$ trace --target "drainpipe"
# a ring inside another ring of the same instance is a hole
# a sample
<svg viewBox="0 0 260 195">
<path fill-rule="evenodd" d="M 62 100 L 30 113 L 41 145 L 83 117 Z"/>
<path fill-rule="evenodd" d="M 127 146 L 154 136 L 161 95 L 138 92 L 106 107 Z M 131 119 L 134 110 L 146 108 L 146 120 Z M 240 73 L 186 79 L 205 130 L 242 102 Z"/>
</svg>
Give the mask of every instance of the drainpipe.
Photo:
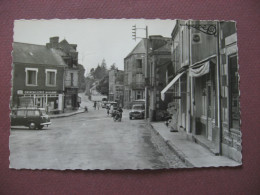
<svg viewBox="0 0 260 195">
<path fill-rule="evenodd" d="M 222 154 L 222 145 L 221 147 L 222 139 L 222 126 L 221 117 L 222 117 L 221 110 L 221 91 L 220 74 L 220 42 L 220 22 L 218 21 L 216 21 L 217 39 L 217 46 L 216 50 L 217 54 L 217 77 L 218 95 L 218 117 L 219 135 L 219 154 Z"/>
<path fill-rule="evenodd" d="M 146 47 L 146 58 L 145 62 L 146 60 L 145 67 L 145 78 L 148 79 L 148 41 L 149 43 L 148 34 L 148 28 L 146 25 L 146 38 L 147 42 Z M 145 85 L 145 119 L 148 119 L 149 115 L 148 114 L 149 110 L 148 103 L 148 87 L 146 82 Z"/>
<path fill-rule="evenodd" d="M 187 114 L 186 119 L 186 130 L 189 135 L 191 132 L 191 127 L 190 123 L 191 117 L 191 98 L 190 79 L 189 72 L 190 74 L 190 69 L 188 69 L 187 74 L 187 95 L 186 99 L 187 103 L 186 101 L 187 106 L 186 111 Z M 192 58 L 191 54 L 192 50 L 191 43 L 191 28 L 189 28 L 189 67 L 191 67 L 192 63 Z M 188 22 L 191 23 L 191 21 Z M 183 48 L 182 50 L 184 51 Z"/>
</svg>

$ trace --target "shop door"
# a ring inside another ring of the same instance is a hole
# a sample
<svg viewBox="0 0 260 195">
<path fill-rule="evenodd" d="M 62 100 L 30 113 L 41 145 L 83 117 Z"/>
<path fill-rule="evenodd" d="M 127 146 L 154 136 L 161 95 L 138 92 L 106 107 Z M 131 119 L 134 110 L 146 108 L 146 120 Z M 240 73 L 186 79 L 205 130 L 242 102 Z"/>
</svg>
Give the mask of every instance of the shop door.
<svg viewBox="0 0 260 195">
<path fill-rule="evenodd" d="M 206 135 L 209 140 L 212 140 L 212 96 L 211 83 L 207 83 L 207 128 Z"/>
</svg>

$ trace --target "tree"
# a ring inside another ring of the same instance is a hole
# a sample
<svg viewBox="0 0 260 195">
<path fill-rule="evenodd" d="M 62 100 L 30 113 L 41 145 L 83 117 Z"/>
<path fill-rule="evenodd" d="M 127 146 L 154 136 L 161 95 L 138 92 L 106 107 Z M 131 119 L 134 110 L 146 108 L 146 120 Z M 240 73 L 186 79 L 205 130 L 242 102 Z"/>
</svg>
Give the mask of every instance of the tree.
<svg viewBox="0 0 260 195">
<path fill-rule="evenodd" d="M 101 64 L 101 68 L 105 69 L 106 70 L 107 69 L 105 59 L 103 59 Z"/>
<path fill-rule="evenodd" d="M 114 62 L 110 67 L 110 70 L 117 70 L 117 68 Z"/>
<path fill-rule="evenodd" d="M 96 90 L 103 95 L 108 95 L 109 91 L 109 78 L 107 74 L 102 80 L 101 79 L 98 86 L 97 84 Z"/>
<path fill-rule="evenodd" d="M 79 70 L 79 79 L 78 77 L 79 85 L 79 91 L 85 91 L 86 86 L 85 79 L 85 75 L 84 77 L 85 72 L 85 68 L 82 66 L 84 65 L 78 64 Z"/>
</svg>

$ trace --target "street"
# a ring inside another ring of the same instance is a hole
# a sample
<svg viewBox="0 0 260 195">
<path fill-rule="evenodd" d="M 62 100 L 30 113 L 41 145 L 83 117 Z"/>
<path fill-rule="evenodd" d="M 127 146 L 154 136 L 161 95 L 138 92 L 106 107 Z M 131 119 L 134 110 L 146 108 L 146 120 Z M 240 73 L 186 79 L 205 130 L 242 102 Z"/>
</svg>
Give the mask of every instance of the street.
<svg viewBox="0 0 260 195">
<path fill-rule="evenodd" d="M 124 109 L 122 122 L 114 122 L 112 117 L 106 115 L 106 109 L 93 110 L 92 103 L 85 100 L 82 106 L 88 105 L 89 112 L 62 118 L 52 119 L 52 125 L 43 128 L 43 130 L 30 130 L 25 127 L 12 127 L 10 138 L 10 168 L 46 169 L 135 169 L 150 169 L 169 168 L 168 162 L 156 148 L 151 141 L 151 133 L 144 120 L 129 120 L 128 111 Z"/>
</svg>

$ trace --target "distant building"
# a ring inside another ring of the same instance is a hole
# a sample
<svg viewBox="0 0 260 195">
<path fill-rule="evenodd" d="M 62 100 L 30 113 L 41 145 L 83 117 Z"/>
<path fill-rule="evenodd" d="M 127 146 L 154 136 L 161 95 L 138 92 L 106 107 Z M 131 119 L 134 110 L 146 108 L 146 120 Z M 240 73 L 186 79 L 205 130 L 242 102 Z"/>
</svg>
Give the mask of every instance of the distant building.
<svg viewBox="0 0 260 195">
<path fill-rule="evenodd" d="M 115 101 L 119 103 L 119 105 L 123 106 L 124 94 L 124 71 L 120 70 L 110 70 L 109 73 L 109 98 L 108 96 L 109 101 Z"/>
<path fill-rule="evenodd" d="M 14 42 L 13 45 L 13 81 L 11 103 L 11 107 L 36 107 L 45 108 L 49 112 L 62 112 L 64 105 L 63 96 L 64 86 L 63 76 L 66 65 L 62 58 L 57 50 L 45 47 L 47 46 L 31 44 Z"/>
<path fill-rule="evenodd" d="M 46 43 L 46 47 L 49 48 L 53 48 L 59 51 L 60 54 L 66 64 L 66 66 L 64 74 L 64 95 L 65 93 L 64 108 L 67 110 L 75 109 L 79 107 L 79 103 L 81 102 L 80 97 L 78 97 L 79 82 L 79 73 L 78 58 L 77 45 L 75 44 L 69 44 L 65 39 L 59 42 L 59 37 L 51 37 L 49 43 Z"/>
<path fill-rule="evenodd" d="M 132 101 L 139 99 L 144 99 L 145 97 L 145 91 L 144 93 L 145 85 L 145 65 L 146 55 L 147 45 L 147 41 L 146 39 L 142 39 L 136 46 L 124 59 L 124 107 L 129 108 L 131 105 Z"/>
</svg>

